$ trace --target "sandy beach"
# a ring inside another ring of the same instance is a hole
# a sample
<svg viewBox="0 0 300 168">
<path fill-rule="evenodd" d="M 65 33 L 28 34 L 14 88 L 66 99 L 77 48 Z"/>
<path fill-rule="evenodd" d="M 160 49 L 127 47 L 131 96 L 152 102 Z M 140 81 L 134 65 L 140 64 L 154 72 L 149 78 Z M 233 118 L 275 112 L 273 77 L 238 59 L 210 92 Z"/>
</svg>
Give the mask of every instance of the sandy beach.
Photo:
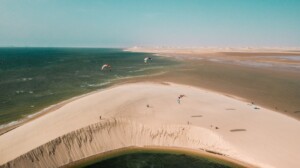
<svg viewBox="0 0 300 168">
<path fill-rule="evenodd" d="M 228 157 L 260 167 L 300 167 L 297 158 L 300 154 L 299 142 L 300 136 L 296 133 L 300 132 L 300 123 L 295 119 L 245 101 L 218 93 L 195 87 L 170 83 L 132 83 L 109 88 L 72 101 L 57 109 L 8 132 L 0 136 L 0 165 L 11 161 L 24 154 L 48 142 L 78 129 L 91 126 L 98 129 L 97 124 L 105 123 L 116 133 L 96 135 L 99 142 L 106 141 L 96 149 L 83 152 L 89 155 L 93 155 L 118 148 L 132 146 L 158 146 L 181 147 L 197 150 L 199 148 L 224 154 Z M 176 134 L 175 138 L 166 134 L 158 139 L 153 138 L 153 133 L 163 131 Z M 59 163 L 66 164 L 69 160 L 67 151 L 59 150 L 55 155 L 66 155 L 65 160 Z M 179 105 L 177 97 L 182 94 L 186 95 L 181 100 Z M 74 158 L 82 159 L 84 154 Z M 141 135 L 136 137 L 131 135 Z M 125 141 L 120 141 L 123 137 Z"/>
</svg>

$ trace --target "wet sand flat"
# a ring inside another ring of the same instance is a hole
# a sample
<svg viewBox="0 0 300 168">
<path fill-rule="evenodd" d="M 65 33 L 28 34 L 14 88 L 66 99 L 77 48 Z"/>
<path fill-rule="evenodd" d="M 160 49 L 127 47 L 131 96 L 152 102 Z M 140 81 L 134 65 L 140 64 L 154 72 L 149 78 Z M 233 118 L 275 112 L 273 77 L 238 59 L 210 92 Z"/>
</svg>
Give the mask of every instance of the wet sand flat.
<svg viewBox="0 0 300 168">
<path fill-rule="evenodd" d="M 158 55 L 164 56 L 179 60 L 183 64 L 160 76 L 136 79 L 130 81 L 154 80 L 160 82 L 167 81 L 191 85 L 206 88 L 227 94 L 231 96 L 235 96 L 260 105 L 295 118 L 299 120 L 300 116 L 298 112 L 300 108 L 300 52 L 296 51 L 266 50 L 253 51 L 249 50 L 235 51 L 213 50 L 186 50 L 162 50 L 157 49 L 153 50 L 149 49 L 145 51 L 155 53 Z M 285 63 L 287 57 L 289 64 Z"/>
</svg>

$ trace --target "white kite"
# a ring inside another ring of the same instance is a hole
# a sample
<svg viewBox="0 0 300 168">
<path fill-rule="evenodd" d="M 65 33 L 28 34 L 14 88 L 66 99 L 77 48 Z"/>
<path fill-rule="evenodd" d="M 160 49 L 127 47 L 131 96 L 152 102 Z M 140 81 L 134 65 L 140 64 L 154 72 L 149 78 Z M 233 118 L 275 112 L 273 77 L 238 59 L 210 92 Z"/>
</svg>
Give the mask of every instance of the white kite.
<svg viewBox="0 0 300 168">
<path fill-rule="evenodd" d="M 147 60 L 151 60 L 153 59 L 149 57 L 145 57 L 147 58 L 144 58 L 144 63 L 147 63 L 149 61 Z"/>
<path fill-rule="evenodd" d="M 106 69 L 107 69 L 111 70 L 111 66 L 108 64 L 104 64 L 101 69 L 102 71 Z"/>
</svg>

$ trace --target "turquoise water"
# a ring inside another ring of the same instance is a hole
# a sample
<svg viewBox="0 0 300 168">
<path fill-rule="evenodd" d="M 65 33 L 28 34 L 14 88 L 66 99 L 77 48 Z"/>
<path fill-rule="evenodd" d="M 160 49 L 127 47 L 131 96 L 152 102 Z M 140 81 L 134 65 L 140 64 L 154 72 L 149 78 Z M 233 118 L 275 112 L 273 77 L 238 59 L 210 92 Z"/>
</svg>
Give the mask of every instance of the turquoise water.
<svg viewBox="0 0 300 168">
<path fill-rule="evenodd" d="M 0 125 L 2 125 L 17 120 L 42 109 L 50 105 L 77 95 L 83 94 L 88 92 L 106 87 L 120 79 L 137 76 L 154 74 L 162 71 L 175 63 L 165 58 L 157 57 L 144 53 L 137 53 L 125 52 L 120 49 L 102 49 L 80 48 L 0 48 Z M 101 66 L 106 63 L 110 64 L 113 68 L 111 72 L 107 71 L 106 72 L 100 71 Z M 143 60 L 145 56 L 150 56 L 154 58 L 151 63 L 145 64 Z"/>
<path fill-rule="evenodd" d="M 123 155 L 108 159 L 98 162 L 85 166 L 85 168 L 231 168 L 232 166 L 228 164 L 218 162 L 208 158 L 191 156 L 184 154 L 159 153 L 135 153 Z"/>
</svg>

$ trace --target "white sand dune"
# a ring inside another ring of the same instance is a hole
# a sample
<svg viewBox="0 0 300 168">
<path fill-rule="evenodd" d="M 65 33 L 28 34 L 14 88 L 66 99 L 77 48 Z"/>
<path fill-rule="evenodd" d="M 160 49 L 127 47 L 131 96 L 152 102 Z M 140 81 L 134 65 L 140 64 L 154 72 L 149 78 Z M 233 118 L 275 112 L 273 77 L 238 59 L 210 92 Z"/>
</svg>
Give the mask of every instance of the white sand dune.
<svg viewBox="0 0 300 168">
<path fill-rule="evenodd" d="M 255 109 L 255 105 L 217 93 L 189 86 L 174 84 L 134 83 L 118 86 L 95 93 L 73 101 L 54 111 L 42 116 L 0 136 L 0 165 L 8 162 L 54 139 L 81 128 L 94 128 L 106 122 L 111 123 L 112 118 L 118 118 L 115 126 L 109 127 L 115 130 L 110 133 L 103 130 L 94 134 L 95 141 L 80 150 L 76 146 L 69 146 L 71 150 L 65 150 L 57 146 L 59 151 L 54 154 L 62 160 L 51 159 L 57 165 L 61 165 L 78 159 L 101 152 L 128 146 L 140 146 L 151 145 L 181 147 L 196 149 L 202 148 L 222 153 L 232 158 L 239 160 L 261 167 L 300 167 L 299 157 L 300 153 L 300 122 L 292 118 L 264 108 Z M 177 97 L 181 94 L 187 95 L 181 100 L 181 104 L 177 104 Z M 162 138 L 154 138 L 151 136 L 161 131 Z M 172 136 L 165 136 L 164 132 L 172 134 Z M 67 135 L 79 135 L 75 132 Z M 19 157 L 19 163 L 25 163 Z M 46 158 L 44 163 L 51 163 Z M 186 131 L 179 133 L 184 127 Z M 87 137 L 85 132 L 81 137 Z"/>
</svg>

